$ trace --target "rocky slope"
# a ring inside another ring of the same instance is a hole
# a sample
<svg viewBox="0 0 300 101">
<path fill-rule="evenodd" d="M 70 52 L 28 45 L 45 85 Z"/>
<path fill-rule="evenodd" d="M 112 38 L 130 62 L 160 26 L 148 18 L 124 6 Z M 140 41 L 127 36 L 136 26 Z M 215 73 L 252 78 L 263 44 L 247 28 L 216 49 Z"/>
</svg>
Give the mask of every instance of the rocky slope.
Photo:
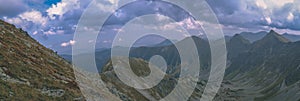
<svg viewBox="0 0 300 101">
<path fill-rule="evenodd" d="M 0 20 L 0 100 L 15 100 L 24 101 L 29 100 L 33 101 L 44 100 L 44 101 L 51 100 L 82 100 L 84 99 L 75 81 L 73 73 L 72 66 L 67 62 L 51 50 L 46 48 L 30 37 L 29 34 L 21 29 L 17 29 L 14 25 L 12 25 Z"/>
</svg>

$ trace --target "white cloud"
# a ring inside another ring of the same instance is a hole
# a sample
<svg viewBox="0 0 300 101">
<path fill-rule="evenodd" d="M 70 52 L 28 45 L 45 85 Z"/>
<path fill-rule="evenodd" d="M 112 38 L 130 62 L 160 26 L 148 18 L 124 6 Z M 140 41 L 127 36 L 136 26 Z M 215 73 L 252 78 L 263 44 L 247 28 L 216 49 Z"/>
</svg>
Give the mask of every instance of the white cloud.
<svg viewBox="0 0 300 101">
<path fill-rule="evenodd" d="M 189 34 L 183 34 L 184 37 L 191 37 L 191 35 Z"/>
<path fill-rule="evenodd" d="M 86 31 L 90 31 L 88 32 L 92 31 L 95 31 L 93 28 L 89 27 L 84 27 L 85 32 Z"/>
<path fill-rule="evenodd" d="M 156 18 L 158 21 L 162 21 L 170 19 L 168 17 L 160 14 L 156 14 Z"/>
<path fill-rule="evenodd" d="M 13 24 L 20 25 L 24 22 L 23 21 L 22 19 L 18 17 L 14 18 L 10 18 L 4 17 L 4 20 L 8 22 Z"/>
<path fill-rule="evenodd" d="M 119 0 L 108 0 L 111 4 L 115 4 L 118 3 Z"/>
<path fill-rule="evenodd" d="M 104 41 L 102 42 L 104 43 L 110 43 L 111 41 L 106 40 Z"/>
<path fill-rule="evenodd" d="M 184 27 L 188 29 L 200 29 L 202 24 L 203 24 L 202 22 L 193 20 L 190 16 L 189 18 L 187 18 L 179 22 L 175 22 L 167 24 L 164 25 L 164 27 L 163 25 L 161 29 L 167 30 L 168 29 L 172 29 L 170 30 L 178 29 L 176 28 L 181 26 Z M 160 19 L 159 21 L 161 21 Z"/>
<path fill-rule="evenodd" d="M 51 7 L 45 11 L 49 14 L 48 15 L 52 20 L 56 18 L 55 16 L 60 16 L 60 17 L 62 16 L 69 11 L 76 9 L 79 9 L 80 7 L 80 2 L 77 0 L 62 0 L 61 2 L 56 4 L 55 6 L 53 3 L 52 7 Z"/>
<path fill-rule="evenodd" d="M 43 16 L 42 13 L 36 10 L 29 10 L 31 11 L 24 12 L 15 17 L 11 18 L 5 17 L 3 17 L 5 21 L 7 21 L 9 23 L 16 25 L 18 27 L 22 28 L 22 29 L 27 31 L 33 35 L 39 34 L 39 33 L 43 31 L 43 29 L 47 27 L 48 21 L 49 20 L 48 18 Z"/>
<path fill-rule="evenodd" d="M 120 42 L 124 40 L 121 38 L 118 39 L 119 43 Z"/>
<path fill-rule="evenodd" d="M 265 2 L 269 5 L 277 7 L 279 7 L 279 8 L 283 6 L 288 3 L 292 3 L 295 1 L 293 0 L 265 0 Z"/>
<path fill-rule="evenodd" d="M 114 11 L 118 5 L 117 2 L 110 2 L 115 4 L 111 5 L 107 5 L 102 3 L 98 3 L 96 4 L 99 9 L 100 10 L 104 12 L 105 13 L 109 13 L 114 12 Z M 117 13 L 117 12 L 116 11 L 116 13 Z"/>
<path fill-rule="evenodd" d="M 71 46 L 75 44 L 77 42 L 73 40 L 68 41 L 70 42 L 64 42 L 60 45 L 63 47 Z"/>
<path fill-rule="evenodd" d="M 269 17 L 265 17 L 265 19 L 269 25 L 270 24 L 272 23 L 272 19 Z"/>
<path fill-rule="evenodd" d="M 43 17 L 41 13 L 41 12 L 34 10 L 26 12 L 25 12 L 19 15 L 20 18 L 24 20 L 34 22 L 32 23 L 39 24 L 45 26 L 46 25 L 48 21 L 47 17 Z"/>
<path fill-rule="evenodd" d="M 287 20 L 291 22 L 292 21 L 294 20 L 294 14 L 290 12 L 287 17 Z"/>
<path fill-rule="evenodd" d="M 295 12 L 299 13 L 300 9 L 298 9 L 296 4 L 298 0 L 256 0 L 256 6 L 262 9 L 256 12 L 260 12 L 264 17 L 264 21 L 269 25 L 272 23 L 282 27 L 282 26 L 286 26 L 286 24 L 290 24 L 295 22 L 294 21 L 297 16 L 293 14 L 295 14 Z M 286 21 L 288 22 L 283 22 Z"/>
<path fill-rule="evenodd" d="M 255 3 L 258 7 L 260 7 L 264 9 L 269 9 L 280 8 L 284 6 L 286 4 L 290 3 L 294 3 L 294 0 L 256 0 Z"/>
<path fill-rule="evenodd" d="M 265 0 L 258 0 L 254 3 L 259 7 L 260 7 L 264 9 L 268 9 L 266 8 L 268 7 L 264 1 Z"/>
<path fill-rule="evenodd" d="M 33 34 L 34 35 L 38 34 L 38 31 L 34 31 Z"/>
<path fill-rule="evenodd" d="M 55 30 L 51 29 L 45 32 L 43 32 L 43 34 L 48 35 L 53 35 L 60 34 L 64 34 L 64 30 L 59 30 L 53 31 Z"/>
<path fill-rule="evenodd" d="M 53 31 L 50 30 L 43 33 L 46 35 L 53 35 L 57 34 Z"/>
<path fill-rule="evenodd" d="M 96 41 L 94 40 L 89 40 L 88 43 L 92 43 Z"/>
</svg>

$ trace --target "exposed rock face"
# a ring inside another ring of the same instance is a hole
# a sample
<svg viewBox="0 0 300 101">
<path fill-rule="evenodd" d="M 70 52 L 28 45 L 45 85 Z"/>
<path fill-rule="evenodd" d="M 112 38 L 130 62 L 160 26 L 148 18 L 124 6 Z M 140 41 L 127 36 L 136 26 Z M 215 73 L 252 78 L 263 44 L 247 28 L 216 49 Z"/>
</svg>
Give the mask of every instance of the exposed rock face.
<svg viewBox="0 0 300 101">
<path fill-rule="evenodd" d="M 21 29 L 17 29 L 14 25 L 12 25 L 0 20 L 0 92 L 0 100 L 35 100 L 33 101 L 42 100 L 72 100 L 77 98 L 83 98 L 78 86 L 75 82 L 75 78 L 73 74 L 72 66 L 67 62 L 51 50 L 46 48 L 30 37 L 29 34 Z"/>
</svg>

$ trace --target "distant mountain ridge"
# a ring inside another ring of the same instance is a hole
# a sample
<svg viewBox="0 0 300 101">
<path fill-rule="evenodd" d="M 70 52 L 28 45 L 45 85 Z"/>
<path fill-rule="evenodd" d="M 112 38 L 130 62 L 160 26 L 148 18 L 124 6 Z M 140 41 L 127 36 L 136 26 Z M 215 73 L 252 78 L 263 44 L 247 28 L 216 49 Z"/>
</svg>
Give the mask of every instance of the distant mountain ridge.
<svg viewBox="0 0 300 101">
<path fill-rule="evenodd" d="M 226 41 L 228 46 L 229 46 L 228 49 L 232 51 L 229 51 L 229 54 L 231 54 L 233 53 L 237 55 L 238 54 L 237 52 L 239 51 L 233 51 L 234 50 L 238 50 L 238 48 L 242 48 L 242 47 L 244 48 L 240 50 L 242 51 L 246 51 L 249 47 L 249 44 L 253 43 L 260 40 L 270 33 L 265 31 L 261 31 L 256 33 L 248 32 L 243 32 L 239 34 L 237 34 L 231 37 L 229 36 L 225 36 Z M 96 49 L 96 59 L 98 68 L 100 68 L 99 70 L 107 63 L 110 57 L 111 52 L 110 54 L 111 49 L 101 49 L 101 51 L 97 51 Z M 132 47 L 131 49 L 132 51 L 130 52 L 135 53 L 135 54 L 131 54 L 135 57 L 139 57 L 136 54 L 139 53 L 144 53 L 140 50 L 143 50 L 142 48 L 146 48 L 144 50 L 149 49 L 152 49 L 149 47 L 155 48 L 162 47 L 160 48 L 172 46 L 174 44 L 169 40 L 165 40 L 155 45 L 146 46 L 138 47 Z M 208 41 L 205 36 L 198 36 L 200 37 L 192 36 L 196 38 L 195 42 L 196 41 L 199 39 L 203 40 L 204 41 Z M 63 54 L 65 55 L 60 55 L 69 61 L 71 61 L 72 56 L 71 55 L 67 55 Z M 290 39 L 284 38 L 280 38 L 284 41 L 288 41 Z M 175 44 L 181 41 L 174 40 Z M 240 40 L 241 42 L 242 43 L 236 42 L 231 42 L 233 41 L 237 41 Z M 122 47 L 121 47 L 118 48 L 118 50 L 122 50 Z M 86 54 L 78 54 L 81 55 L 86 55 L 89 53 L 84 53 Z M 284 36 L 277 33 L 278 35 L 276 36 Z M 233 45 L 235 44 L 243 44 L 241 45 Z M 273 32 L 276 32 L 272 30 L 270 30 Z M 230 47 L 230 46 L 234 46 L 235 47 Z M 150 54 L 147 55 L 151 56 Z M 124 48 L 126 48 L 127 47 L 123 47 Z M 297 36 L 296 34 L 295 36 Z M 152 53 L 151 51 L 150 53 Z M 139 54 L 141 55 L 143 54 Z M 230 56 L 232 55 L 228 55 Z M 146 59 L 148 59 L 147 57 Z M 231 49 L 232 48 L 234 49 Z M 138 50 L 140 51 L 137 51 Z"/>
<path fill-rule="evenodd" d="M 214 99 L 214 101 L 222 101 L 226 100 L 235 101 L 241 101 L 245 100 L 256 101 L 300 101 L 300 42 L 292 42 L 271 29 L 263 38 L 252 43 L 241 35 L 239 34 L 234 36 L 227 42 L 228 56 L 228 61 L 225 78 L 218 93 Z M 137 48 L 131 51 L 133 52 L 132 69 L 139 72 L 147 72 L 147 69 L 137 69 L 140 68 L 147 68 L 147 61 L 150 56 L 157 55 L 161 55 L 167 59 L 171 72 L 167 73 L 168 76 L 157 86 L 142 92 L 127 87 L 115 77 L 110 78 L 110 75 L 114 75 L 113 68 L 110 61 L 103 68 L 100 74 L 103 76 L 107 84 L 114 84 L 108 89 L 117 89 L 113 93 L 117 95 L 123 94 L 123 97 L 120 96 L 122 100 L 128 99 L 136 101 L 140 99 L 153 99 L 158 100 L 168 94 L 173 88 L 177 81 L 176 77 L 180 74 L 180 66 L 176 66 L 180 63 L 178 55 L 172 45 L 158 48 L 156 47 L 147 47 Z M 195 42 L 201 52 L 200 56 L 201 64 L 201 79 L 197 83 L 197 87 L 189 100 L 194 101 L 199 100 L 204 89 L 209 72 L 210 60 L 209 46 L 207 41 L 198 37 L 191 37 Z M 135 93 L 128 93 L 128 91 L 123 91 L 122 88 L 125 88 L 131 92 Z M 180 40 L 177 44 L 181 44 Z M 139 96 L 133 96 L 132 94 L 137 95 Z M 149 97 L 150 94 L 153 97 Z"/>
<path fill-rule="evenodd" d="M 300 41 L 300 35 L 296 35 L 287 33 L 285 33 L 281 35 L 293 42 Z"/>
<path fill-rule="evenodd" d="M 151 36 L 146 36 L 136 42 L 133 47 L 153 47 L 166 46 L 174 44 L 169 40 L 153 35 L 149 35 Z M 238 33 L 246 39 L 250 41 L 252 43 L 263 38 L 269 32 L 263 31 L 259 31 L 261 32 L 244 32 Z M 61 56 L 66 57 L 66 58 L 71 57 L 72 53 L 71 46 L 67 47 L 65 47 L 60 50 L 59 53 Z M 300 41 L 300 35 L 298 35 L 285 33 L 281 35 L 293 42 Z M 96 46 L 96 52 L 97 52 L 108 49 L 110 48 L 104 47 L 100 48 Z M 225 35 L 225 40 L 226 42 L 230 41 L 230 39 L 234 36 Z M 199 35 L 201 36 L 196 36 L 206 40 L 208 40 L 206 36 L 207 35 Z M 179 41 L 181 40 L 171 40 L 174 41 L 175 43 Z M 83 54 L 85 53 L 80 53 Z M 62 51 L 63 50 L 65 51 Z"/>
<path fill-rule="evenodd" d="M 268 32 L 264 31 L 259 31 L 261 32 L 252 33 L 254 32 L 243 32 L 239 33 L 239 34 L 251 42 L 251 43 L 261 39 L 266 35 L 267 35 Z"/>
<path fill-rule="evenodd" d="M 269 33 L 265 31 L 261 31 L 259 32 L 255 32 L 257 33 L 251 32 L 244 32 L 238 33 L 241 35 L 252 43 L 261 39 Z M 288 39 L 293 42 L 300 41 L 300 35 L 289 34 L 287 33 L 283 33 L 282 36 Z"/>
</svg>

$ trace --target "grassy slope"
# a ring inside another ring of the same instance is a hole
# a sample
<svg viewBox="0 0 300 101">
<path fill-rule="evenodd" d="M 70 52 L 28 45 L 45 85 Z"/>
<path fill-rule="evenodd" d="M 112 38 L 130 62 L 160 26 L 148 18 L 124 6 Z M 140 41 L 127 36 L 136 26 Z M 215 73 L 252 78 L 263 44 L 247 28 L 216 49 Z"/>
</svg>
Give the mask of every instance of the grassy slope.
<svg viewBox="0 0 300 101">
<path fill-rule="evenodd" d="M 14 79 L 20 81 L 28 83 L 26 84 L 15 82 L 11 82 L 6 80 L 2 78 L 0 80 L 0 99 L 13 100 L 68 100 L 76 98 L 81 97 L 81 93 L 74 80 L 73 71 L 71 65 L 61 58 L 54 52 L 51 50 L 46 48 L 30 37 L 26 32 L 16 28 L 14 26 L 0 20 L 0 68 L 5 69 L 4 74 L 5 74 Z M 66 92 L 60 97 L 50 96 L 46 93 L 40 93 L 44 89 L 54 90 L 61 89 Z"/>
</svg>

